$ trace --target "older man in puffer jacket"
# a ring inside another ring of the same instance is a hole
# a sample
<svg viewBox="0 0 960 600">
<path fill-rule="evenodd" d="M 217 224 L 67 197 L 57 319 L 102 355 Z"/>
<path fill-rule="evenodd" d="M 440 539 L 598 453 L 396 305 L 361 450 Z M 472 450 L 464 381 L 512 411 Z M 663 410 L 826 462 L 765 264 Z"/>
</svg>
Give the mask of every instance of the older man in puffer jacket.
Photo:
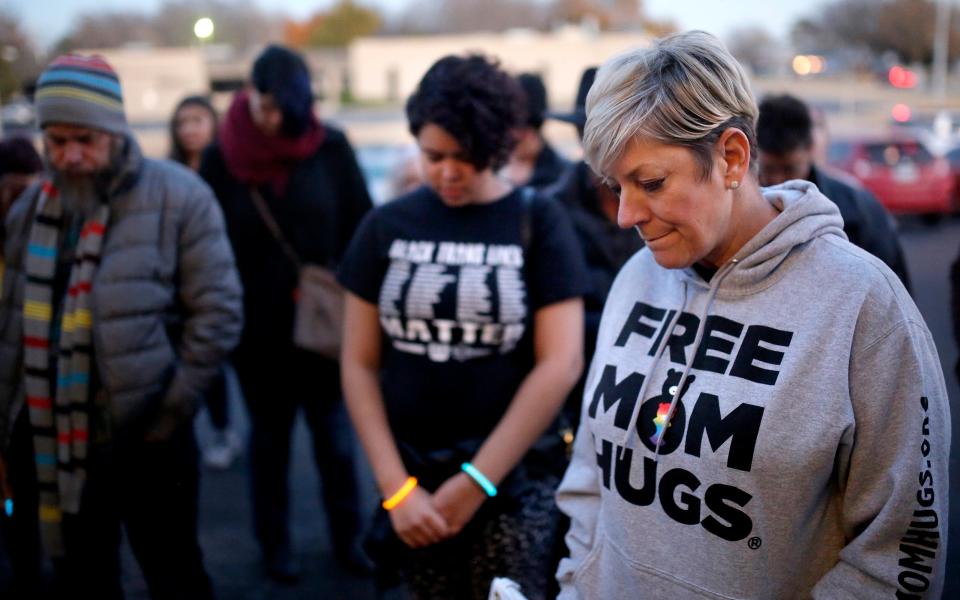
<svg viewBox="0 0 960 600">
<path fill-rule="evenodd" d="M 210 598 L 212 593 L 197 541 L 196 521 L 198 472 L 191 417 L 221 362 L 238 340 L 241 328 L 241 289 L 219 207 L 208 188 L 195 174 L 177 165 L 144 158 L 126 123 L 119 80 L 110 65 L 98 57 L 70 55 L 56 58 L 37 81 L 36 106 L 48 170 L 42 181 L 29 187 L 10 209 L 5 226 L 6 269 L 0 300 L 0 466 L 6 466 L 5 494 L 14 496 L 7 531 L 17 588 L 22 597 L 34 597 L 51 582 L 41 581 L 43 560 L 52 559 L 54 595 L 102 598 L 121 597 L 118 550 L 122 523 L 153 598 Z"/>
</svg>

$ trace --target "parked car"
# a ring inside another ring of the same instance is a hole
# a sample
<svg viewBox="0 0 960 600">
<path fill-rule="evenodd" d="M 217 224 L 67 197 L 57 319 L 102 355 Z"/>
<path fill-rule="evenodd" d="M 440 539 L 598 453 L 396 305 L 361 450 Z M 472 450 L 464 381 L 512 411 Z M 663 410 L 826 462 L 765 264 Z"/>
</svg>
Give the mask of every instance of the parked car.
<svg viewBox="0 0 960 600">
<path fill-rule="evenodd" d="M 828 151 L 828 162 L 833 166 L 853 175 L 880 200 L 887 209 L 896 214 L 924 214 L 932 217 L 953 212 L 954 176 L 946 159 L 932 154 L 919 138 L 898 131 L 890 134 L 879 136 L 838 139 L 831 142 Z"/>
</svg>

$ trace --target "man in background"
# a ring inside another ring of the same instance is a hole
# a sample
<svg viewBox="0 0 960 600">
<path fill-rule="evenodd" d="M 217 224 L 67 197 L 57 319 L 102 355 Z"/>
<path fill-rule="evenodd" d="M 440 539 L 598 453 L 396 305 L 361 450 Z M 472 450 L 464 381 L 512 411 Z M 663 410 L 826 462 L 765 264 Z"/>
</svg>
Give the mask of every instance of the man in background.
<svg viewBox="0 0 960 600">
<path fill-rule="evenodd" d="M 114 69 L 98 56 L 64 55 L 53 61 L 38 79 L 35 103 L 48 169 L 11 207 L 6 222 L 4 286 L 0 298 L 0 460 L 4 463 L 13 502 L 12 517 L 4 528 L 15 577 L 14 597 L 43 597 L 49 590 L 42 564 L 53 561 L 53 597 L 122 598 L 119 551 L 122 525 L 153 598 L 212 598 L 212 592 L 197 539 L 198 466 L 192 416 L 223 360 L 239 338 L 241 327 L 241 289 L 219 207 L 203 180 L 183 166 L 145 158 L 126 123 L 121 85 Z"/>
<path fill-rule="evenodd" d="M 815 164 L 813 150 L 813 123 L 809 106 L 789 94 L 765 97 L 760 104 L 757 131 L 761 184 L 765 186 L 776 185 L 792 179 L 799 179 L 813 182 L 820 191 L 838 206 L 844 223 L 844 231 L 851 242 L 869 252 L 887 264 L 910 291 L 909 279 L 904 254 L 899 242 L 893 218 L 872 194 L 860 185 L 856 187 L 826 173 L 822 167 Z"/>
<path fill-rule="evenodd" d="M 515 132 L 517 143 L 507 164 L 500 173 L 516 186 L 529 186 L 540 189 L 555 183 L 570 164 L 547 142 L 542 133 L 548 104 L 547 93 L 542 79 L 539 75 L 526 73 L 517 76 L 517 80 L 524 92 L 526 99 L 526 124 Z"/>
<path fill-rule="evenodd" d="M 582 159 L 569 167 L 555 184 L 544 191 L 562 205 L 570 217 L 588 268 L 590 287 L 584 297 L 585 319 L 585 364 L 589 365 L 595 346 L 604 303 L 617 273 L 626 261 L 643 246 L 643 242 L 633 229 L 621 229 L 617 223 L 619 198 L 592 170 Z M 586 119 L 585 102 L 597 71 L 596 66 L 584 70 L 579 83 L 574 110 L 570 113 L 553 113 L 549 117 L 574 125 L 581 140 Z M 586 373 L 584 373 L 568 400 L 563 412 L 575 432 L 579 419 L 582 391 Z"/>
</svg>

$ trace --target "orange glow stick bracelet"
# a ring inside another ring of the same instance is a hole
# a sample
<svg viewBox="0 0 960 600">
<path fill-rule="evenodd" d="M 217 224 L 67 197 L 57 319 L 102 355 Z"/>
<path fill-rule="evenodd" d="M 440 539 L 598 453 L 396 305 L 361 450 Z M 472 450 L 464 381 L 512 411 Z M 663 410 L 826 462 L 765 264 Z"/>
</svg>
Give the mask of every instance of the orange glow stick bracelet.
<svg viewBox="0 0 960 600">
<path fill-rule="evenodd" d="M 403 500 L 407 498 L 412 491 L 416 488 L 418 483 L 417 478 L 410 476 L 398 491 L 390 497 L 383 501 L 382 505 L 385 510 L 389 511 L 399 505 Z"/>
</svg>

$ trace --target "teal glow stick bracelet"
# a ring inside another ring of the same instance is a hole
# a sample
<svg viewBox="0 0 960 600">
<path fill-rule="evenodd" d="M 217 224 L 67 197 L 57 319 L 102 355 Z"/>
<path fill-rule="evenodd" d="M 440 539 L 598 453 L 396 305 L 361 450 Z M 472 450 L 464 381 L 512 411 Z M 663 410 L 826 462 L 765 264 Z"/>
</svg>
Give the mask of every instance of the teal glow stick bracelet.
<svg viewBox="0 0 960 600">
<path fill-rule="evenodd" d="M 471 477 L 483 490 L 489 497 L 493 497 L 497 495 L 497 489 L 488 478 L 485 476 L 469 462 L 466 462 L 461 464 L 461 469 Z"/>
</svg>

